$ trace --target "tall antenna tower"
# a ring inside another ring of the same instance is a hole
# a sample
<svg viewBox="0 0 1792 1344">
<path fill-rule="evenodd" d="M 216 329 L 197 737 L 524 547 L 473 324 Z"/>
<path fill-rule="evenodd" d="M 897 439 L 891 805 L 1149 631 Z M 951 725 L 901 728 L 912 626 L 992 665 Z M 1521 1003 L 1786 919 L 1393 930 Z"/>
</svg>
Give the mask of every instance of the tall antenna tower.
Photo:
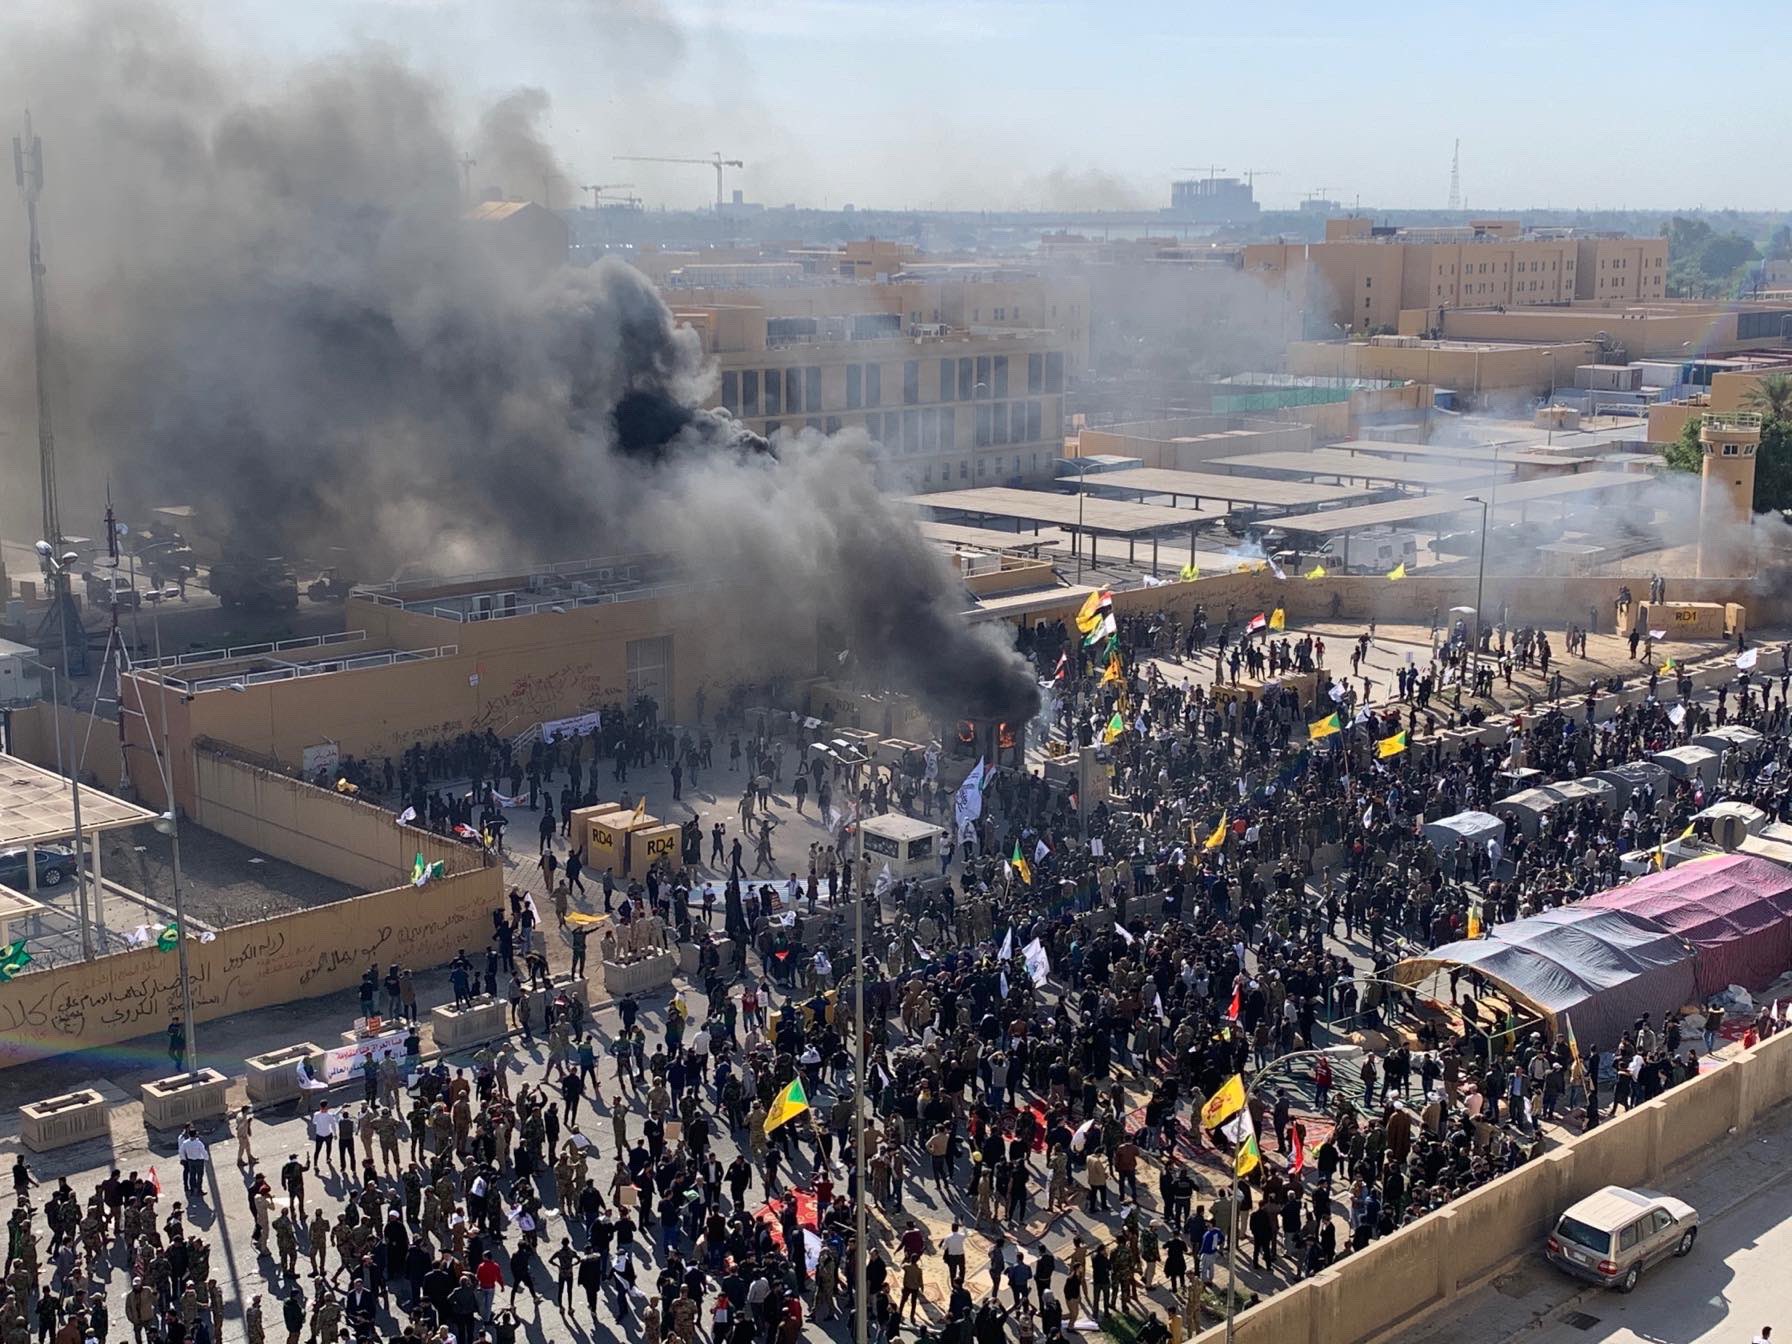
<svg viewBox="0 0 1792 1344">
<path fill-rule="evenodd" d="M 1448 205 L 1448 209 L 1453 212 L 1462 209 L 1460 182 L 1460 138 L 1455 141 L 1452 159 Z"/>
<path fill-rule="evenodd" d="M 60 528 L 53 423 L 48 389 L 49 369 L 49 338 L 45 276 L 40 243 L 37 206 L 44 180 L 41 138 L 35 135 L 27 110 L 22 133 L 12 141 L 16 183 L 22 192 L 27 212 L 30 278 L 33 312 L 35 374 L 43 522 L 43 534 L 38 550 L 52 599 L 42 628 L 59 627 L 65 671 L 72 677 L 86 673 L 86 634 L 72 597 L 71 576 L 63 562 L 64 538 Z"/>
</svg>

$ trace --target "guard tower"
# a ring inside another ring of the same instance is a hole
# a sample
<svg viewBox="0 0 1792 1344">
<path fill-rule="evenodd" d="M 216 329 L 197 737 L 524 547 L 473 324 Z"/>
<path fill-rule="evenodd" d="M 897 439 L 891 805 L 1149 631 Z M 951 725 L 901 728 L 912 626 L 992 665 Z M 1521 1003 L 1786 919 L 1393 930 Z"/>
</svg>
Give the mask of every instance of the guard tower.
<svg viewBox="0 0 1792 1344">
<path fill-rule="evenodd" d="M 1699 437 L 1703 454 L 1696 572 L 1698 577 L 1732 577 L 1754 573 L 1752 523 L 1756 456 L 1762 434 L 1762 417 L 1755 412 L 1703 415 Z"/>
</svg>

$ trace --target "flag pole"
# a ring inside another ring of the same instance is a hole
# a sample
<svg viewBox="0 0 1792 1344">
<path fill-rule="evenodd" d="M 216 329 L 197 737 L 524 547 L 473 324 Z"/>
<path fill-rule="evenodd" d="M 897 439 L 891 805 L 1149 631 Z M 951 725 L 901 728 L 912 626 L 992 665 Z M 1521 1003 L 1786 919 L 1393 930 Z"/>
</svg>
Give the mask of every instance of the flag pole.
<svg viewBox="0 0 1792 1344">
<path fill-rule="evenodd" d="M 855 1107 L 854 1112 L 855 1216 L 854 1297 L 856 1344 L 868 1344 L 867 1251 L 865 1121 L 866 1091 L 864 994 L 865 966 L 864 925 L 865 874 L 864 815 L 856 822 L 856 861 L 854 869 L 856 892 L 854 924 L 855 963 L 853 1025 L 856 1037 L 854 1052 Z"/>
<path fill-rule="evenodd" d="M 1225 1311 L 1225 1344 L 1233 1344 L 1234 1336 L 1236 1237 L 1239 1184 L 1235 1179 L 1229 1202 L 1227 1245 L 1227 1277 Z M 1237 1161 L 1235 1153 L 1234 1166 L 1236 1170 Z"/>
</svg>

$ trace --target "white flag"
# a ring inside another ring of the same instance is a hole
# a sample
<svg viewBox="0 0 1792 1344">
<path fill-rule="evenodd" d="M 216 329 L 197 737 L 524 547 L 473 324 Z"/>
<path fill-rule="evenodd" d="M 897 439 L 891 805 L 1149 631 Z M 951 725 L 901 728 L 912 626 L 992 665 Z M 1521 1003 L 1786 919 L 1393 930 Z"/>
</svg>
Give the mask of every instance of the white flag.
<svg viewBox="0 0 1792 1344">
<path fill-rule="evenodd" d="M 1649 629 L 1648 634 L 1649 638 L 1655 640 L 1660 640 L 1665 639 L 1667 633 L 1665 629 Z"/>
<path fill-rule="evenodd" d="M 1736 660 L 1736 665 L 1739 670 L 1745 671 L 1753 669 L 1757 665 L 1758 650 L 1751 648 L 1740 654 Z"/>
<path fill-rule="evenodd" d="M 1007 977 L 1005 971 L 999 972 L 999 985 L 1001 998 L 1005 1000 L 1009 995 L 1010 991 L 1009 982 Z"/>
<path fill-rule="evenodd" d="M 1667 716 L 1670 722 L 1677 727 L 1681 725 L 1685 719 L 1686 711 L 1683 705 L 1677 704 L 1667 710 Z"/>
<path fill-rule="evenodd" d="M 985 762 L 981 757 L 954 795 L 954 819 L 961 827 L 981 816 L 983 805 L 982 792 L 986 774 Z"/>
<path fill-rule="evenodd" d="M 1006 965 L 1011 959 L 1012 953 L 1013 928 L 1011 924 L 1007 931 L 998 954 L 998 962 Z"/>
<path fill-rule="evenodd" d="M 1155 1015 L 1161 1019 L 1165 1017 L 1164 1007 L 1160 992 L 1154 992 L 1154 1002 L 1153 1006 Z"/>
<path fill-rule="evenodd" d="M 1135 941 L 1134 935 L 1131 934 L 1123 924 L 1116 923 L 1114 926 L 1114 932 L 1129 946 L 1133 945 Z"/>
<path fill-rule="evenodd" d="M 1236 1146 L 1241 1146 L 1254 1135 L 1255 1131 L 1248 1103 L 1221 1127 L 1221 1133 Z"/>
<path fill-rule="evenodd" d="M 1362 816 L 1362 825 L 1366 829 L 1371 825 L 1373 814 L 1373 803 L 1366 808 Z"/>
<path fill-rule="evenodd" d="M 890 865 L 886 861 L 874 882 L 874 892 L 881 899 L 890 891 L 894 884 L 894 878 Z"/>
<path fill-rule="evenodd" d="M 1045 843 L 1042 838 L 1036 841 L 1033 859 L 1035 864 L 1042 862 L 1051 852 L 1050 848 Z"/>
<path fill-rule="evenodd" d="M 1273 558 L 1268 561 L 1269 567 L 1275 578 L 1282 581 L 1286 581 L 1286 574 L 1280 565 Z"/>
<path fill-rule="evenodd" d="M 407 825 L 415 821 L 418 815 L 414 806 L 408 806 L 396 818 L 397 823 L 401 825 Z"/>
<path fill-rule="evenodd" d="M 1049 976 L 1050 966 L 1048 955 L 1036 937 L 1022 951 L 1023 958 L 1030 977 L 1036 986 L 1044 984 Z"/>
</svg>

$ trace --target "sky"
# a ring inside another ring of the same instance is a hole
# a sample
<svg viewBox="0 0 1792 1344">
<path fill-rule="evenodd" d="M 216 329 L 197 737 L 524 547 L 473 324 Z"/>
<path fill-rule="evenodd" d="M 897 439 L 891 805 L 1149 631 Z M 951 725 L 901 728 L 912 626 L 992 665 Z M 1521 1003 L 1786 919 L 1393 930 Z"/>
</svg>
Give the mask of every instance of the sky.
<svg viewBox="0 0 1792 1344">
<path fill-rule="evenodd" d="M 1789 203 L 1778 171 L 1792 147 L 1784 119 L 1723 104 L 1725 91 L 1779 87 L 1779 48 L 1748 23 L 1701 22 L 1696 9 L 1644 0 L 1617 8 L 1573 1 L 1486 4 L 1285 0 L 1274 6 L 1180 0 L 412 0 L 180 0 L 179 10 L 245 69 L 272 80 L 294 60 L 324 60 L 359 42 L 382 42 L 438 77 L 468 111 L 521 87 L 540 87 L 551 99 L 544 130 L 575 181 L 549 186 L 563 205 L 582 183 L 630 183 L 649 206 L 696 207 L 714 199 L 713 168 L 616 162 L 622 154 L 742 158 L 725 180 L 752 201 L 831 208 L 1159 208 L 1177 177 L 1257 172 L 1257 195 L 1267 208 L 1290 208 L 1310 193 L 1370 208 L 1441 208 L 1447 203 L 1453 142 L 1461 138 L 1462 192 L 1469 208 L 1779 208 Z M 7 22 L 54 22 L 72 0 L 10 0 Z M 479 183 L 540 199 L 541 184 Z"/>
</svg>

